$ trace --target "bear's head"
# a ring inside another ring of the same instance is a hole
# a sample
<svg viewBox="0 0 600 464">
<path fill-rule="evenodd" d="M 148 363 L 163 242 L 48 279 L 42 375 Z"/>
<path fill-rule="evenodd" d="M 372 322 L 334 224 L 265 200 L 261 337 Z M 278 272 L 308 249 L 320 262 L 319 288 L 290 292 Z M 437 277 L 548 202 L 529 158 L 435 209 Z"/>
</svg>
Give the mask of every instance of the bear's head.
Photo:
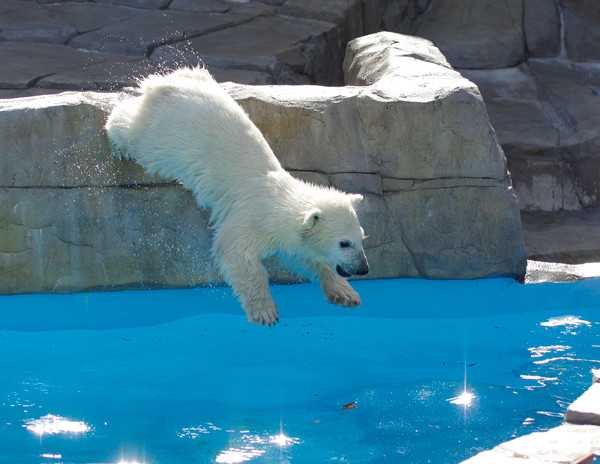
<svg viewBox="0 0 600 464">
<path fill-rule="evenodd" d="M 302 228 L 302 238 L 305 250 L 316 261 L 325 263 L 332 267 L 341 277 L 349 277 L 353 275 L 364 275 L 368 273 L 369 267 L 362 243 L 365 236 L 356 213 L 356 207 L 363 197 L 357 194 L 348 194 L 331 189 L 327 195 L 322 195 L 314 201 L 313 208 L 304 213 Z"/>
</svg>

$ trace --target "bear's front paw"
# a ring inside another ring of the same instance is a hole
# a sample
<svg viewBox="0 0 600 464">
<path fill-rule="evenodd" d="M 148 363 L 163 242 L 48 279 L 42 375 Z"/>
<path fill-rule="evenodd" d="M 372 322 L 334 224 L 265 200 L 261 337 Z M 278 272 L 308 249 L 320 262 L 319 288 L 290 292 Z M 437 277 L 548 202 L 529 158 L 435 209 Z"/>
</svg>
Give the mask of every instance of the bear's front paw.
<svg viewBox="0 0 600 464">
<path fill-rule="evenodd" d="M 253 305 L 253 307 L 246 310 L 247 317 L 248 321 L 254 323 L 254 324 L 271 326 L 279 322 L 278 307 L 273 303 L 266 303 L 259 306 Z"/>
<path fill-rule="evenodd" d="M 356 307 L 361 305 L 361 300 L 359 295 L 345 280 L 341 280 L 331 287 L 327 288 L 323 288 L 324 293 L 328 302 L 334 304 L 344 307 Z"/>
</svg>

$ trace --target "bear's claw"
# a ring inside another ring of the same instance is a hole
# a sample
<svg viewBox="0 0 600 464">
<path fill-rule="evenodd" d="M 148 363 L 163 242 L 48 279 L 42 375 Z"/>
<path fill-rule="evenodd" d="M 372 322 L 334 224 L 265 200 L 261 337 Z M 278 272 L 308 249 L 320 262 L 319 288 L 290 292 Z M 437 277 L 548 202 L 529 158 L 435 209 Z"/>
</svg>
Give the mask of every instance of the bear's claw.
<svg viewBox="0 0 600 464">
<path fill-rule="evenodd" d="M 357 307 L 362 304 L 360 296 L 347 282 L 342 280 L 338 282 L 334 286 L 323 289 L 327 300 L 329 303 L 338 305 L 344 307 Z"/>
<path fill-rule="evenodd" d="M 272 326 L 279 322 L 278 307 L 274 304 L 271 306 L 273 307 L 263 308 L 256 310 L 247 311 L 247 318 L 249 322 L 260 325 Z"/>
</svg>

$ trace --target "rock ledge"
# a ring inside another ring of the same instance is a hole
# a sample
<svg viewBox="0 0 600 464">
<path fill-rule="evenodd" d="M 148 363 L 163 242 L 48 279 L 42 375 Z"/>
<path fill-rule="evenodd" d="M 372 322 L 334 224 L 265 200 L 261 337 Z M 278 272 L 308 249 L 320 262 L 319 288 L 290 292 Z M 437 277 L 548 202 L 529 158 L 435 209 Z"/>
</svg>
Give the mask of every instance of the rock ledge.
<svg viewBox="0 0 600 464">
<path fill-rule="evenodd" d="M 346 87 L 293 86 L 246 86 L 229 83 L 226 87 L 264 133 L 285 168 L 302 178 L 366 195 L 358 215 L 370 238 L 365 244 L 372 266 L 371 278 L 414 276 L 436 278 L 523 277 L 526 263 L 519 213 L 502 153 L 477 87 L 452 69 L 438 50 L 427 40 L 390 33 L 379 33 L 351 41 L 346 56 L 344 71 L 348 81 Z M 0 170 L 0 212 L 3 218 L 0 230 L 0 293 L 39 292 L 67 292 L 96 289 L 175 287 L 221 283 L 209 256 L 210 236 L 206 214 L 196 207 L 191 194 L 172 181 L 147 176 L 138 164 L 114 159 L 109 152 L 103 126 L 108 110 L 124 95 L 87 92 L 0 101 L 0 153 L 4 169 Z M 281 281 L 293 281 L 297 278 L 272 263 L 272 278 Z"/>
</svg>

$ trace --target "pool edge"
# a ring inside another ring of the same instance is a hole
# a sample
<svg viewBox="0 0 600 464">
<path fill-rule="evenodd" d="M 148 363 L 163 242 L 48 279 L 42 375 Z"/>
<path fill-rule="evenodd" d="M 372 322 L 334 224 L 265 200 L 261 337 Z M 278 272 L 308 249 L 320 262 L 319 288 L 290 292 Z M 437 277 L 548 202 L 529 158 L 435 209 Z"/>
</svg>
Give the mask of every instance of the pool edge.
<svg viewBox="0 0 600 464">
<path fill-rule="evenodd" d="M 600 450 L 600 369 L 592 370 L 593 376 L 593 381 L 591 386 L 567 408 L 564 421 L 561 425 L 544 432 L 536 432 L 504 442 L 489 450 L 483 451 L 459 464 L 500 464 L 521 463 L 525 461 L 532 463 L 554 463 L 591 464 L 591 456 L 595 451 Z"/>
</svg>

